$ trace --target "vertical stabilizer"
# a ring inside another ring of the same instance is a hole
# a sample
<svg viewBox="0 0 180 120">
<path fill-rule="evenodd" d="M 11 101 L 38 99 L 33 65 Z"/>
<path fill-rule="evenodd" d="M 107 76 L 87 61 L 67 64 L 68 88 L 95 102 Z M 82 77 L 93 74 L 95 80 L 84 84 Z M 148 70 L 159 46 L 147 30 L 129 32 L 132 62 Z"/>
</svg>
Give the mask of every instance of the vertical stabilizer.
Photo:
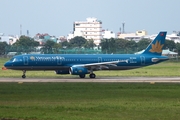
<svg viewBox="0 0 180 120">
<path fill-rule="evenodd" d="M 165 43 L 165 40 L 167 32 L 159 32 L 159 33 L 156 37 L 149 45 L 142 54 L 148 54 L 161 55 L 162 53 L 163 48 Z"/>
</svg>

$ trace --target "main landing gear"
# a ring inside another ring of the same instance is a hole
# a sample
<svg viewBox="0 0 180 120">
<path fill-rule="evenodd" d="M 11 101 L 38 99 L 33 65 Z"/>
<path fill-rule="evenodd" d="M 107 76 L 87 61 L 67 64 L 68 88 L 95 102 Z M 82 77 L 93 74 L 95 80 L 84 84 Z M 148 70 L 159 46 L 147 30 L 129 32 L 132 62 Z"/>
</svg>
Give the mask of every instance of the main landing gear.
<svg viewBox="0 0 180 120">
<path fill-rule="evenodd" d="M 85 78 L 86 75 L 84 74 L 82 74 L 78 76 L 81 78 Z"/>
<path fill-rule="evenodd" d="M 95 78 L 97 76 L 93 73 L 92 73 L 88 76 L 91 78 Z M 84 74 L 79 75 L 80 78 L 85 78 L 86 75 Z"/>
<path fill-rule="evenodd" d="M 93 73 L 92 73 L 88 76 L 91 78 L 95 78 L 97 76 Z"/>
<path fill-rule="evenodd" d="M 25 76 L 26 70 L 23 70 L 23 73 L 22 78 L 26 78 L 26 74 Z"/>
</svg>

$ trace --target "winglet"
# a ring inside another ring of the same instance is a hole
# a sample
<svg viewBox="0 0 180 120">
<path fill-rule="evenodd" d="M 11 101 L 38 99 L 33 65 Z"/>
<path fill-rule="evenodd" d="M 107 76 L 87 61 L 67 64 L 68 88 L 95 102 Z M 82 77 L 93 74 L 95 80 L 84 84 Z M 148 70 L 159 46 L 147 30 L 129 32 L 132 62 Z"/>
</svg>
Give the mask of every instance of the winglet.
<svg viewBox="0 0 180 120">
<path fill-rule="evenodd" d="M 142 54 L 148 54 L 161 55 L 162 53 L 163 48 L 165 43 L 165 40 L 167 32 L 159 32 L 159 33 L 156 37 L 149 45 Z"/>
</svg>

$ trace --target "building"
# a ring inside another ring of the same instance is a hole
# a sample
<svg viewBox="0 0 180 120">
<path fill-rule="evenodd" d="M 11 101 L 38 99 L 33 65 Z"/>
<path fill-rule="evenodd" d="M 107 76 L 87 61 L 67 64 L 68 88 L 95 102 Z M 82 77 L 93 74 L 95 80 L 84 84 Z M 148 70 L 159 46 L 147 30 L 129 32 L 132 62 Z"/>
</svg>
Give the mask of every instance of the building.
<svg viewBox="0 0 180 120">
<path fill-rule="evenodd" d="M 91 39 L 95 41 L 93 42 L 97 45 L 99 45 L 100 41 L 101 43 L 102 35 L 102 22 L 98 20 L 96 19 L 98 18 L 87 18 L 86 21 L 75 21 L 73 25 L 74 26 L 73 29 L 73 33 L 70 33 L 67 38 L 68 40 L 72 39 L 72 38 L 77 36 L 81 36 L 88 40 Z"/>
<path fill-rule="evenodd" d="M 114 33 L 111 31 L 107 30 L 103 30 L 102 33 L 102 38 L 108 39 L 113 38 L 115 38 L 116 37 L 115 33 Z"/>
<path fill-rule="evenodd" d="M 40 45 L 44 45 L 48 40 L 50 40 L 56 43 L 57 43 L 57 39 L 58 40 L 55 36 L 51 36 L 48 34 L 47 33 L 43 34 L 38 33 L 38 34 L 35 35 L 34 40 L 38 42 L 39 42 Z"/>
<path fill-rule="evenodd" d="M 0 33 L 0 42 L 5 42 L 10 45 L 14 44 L 19 38 L 18 36 L 9 35 L 7 36 L 2 33 Z"/>
<path fill-rule="evenodd" d="M 139 36 L 146 36 L 147 35 L 147 31 L 145 30 L 138 30 L 140 31 L 136 31 L 136 35 Z"/>
<path fill-rule="evenodd" d="M 143 30 L 139 30 L 139 31 L 134 32 L 136 33 L 118 33 L 117 37 L 122 39 L 131 40 L 135 40 L 133 41 L 137 42 L 143 38 L 147 35 L 147 31 Z"/>
<path fill-rule="evenodd" d="M 61 43 L 67 41 L 67 38 L 64 36 L 59 36 L 58 40 L 57 38 L 57 43 Z"/>
<path fill-rule="evenodd" d="M 166 39 L 174 41 L 176 43 L 180 43 L 180 34 L 179 36 L 180 33 L 179 32 L 175 32 L 175 30 L 172 34 L 168 35 L 166 35 Z"/>
<path fill-rule="evenodd" d="M 176 43 L 180 43 L 180 33 L 178 32 L 174 32 L 171 34 L 167 34 L 166 37 L 167 40 L 171 40 L 175 42 Z M 147 36 L 147 38 L 152 39 L 150 40 L 156 39 L 154 38 L 158 35 L 156 34 L 152 34 L 154 35 Z M 144 37 L 145 39 L 146 37 L 146 36 Z"/>
</svg>

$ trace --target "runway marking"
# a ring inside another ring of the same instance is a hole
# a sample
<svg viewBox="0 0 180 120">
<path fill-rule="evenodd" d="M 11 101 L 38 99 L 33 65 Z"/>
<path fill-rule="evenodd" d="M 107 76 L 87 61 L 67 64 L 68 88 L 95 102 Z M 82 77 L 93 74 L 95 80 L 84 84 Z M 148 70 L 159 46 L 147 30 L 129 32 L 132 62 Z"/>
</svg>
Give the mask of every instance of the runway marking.
<svg viewBox="0 0 180 120">
<path fill-rule="evenodd" d="M 24 79 L 20 78 L 0 78 L 0 82 L 16 82 L 20 83 L 27 82 L 120 82 L 124 83 L 122 82 L 129 83 L 127 82 L 132 83 L 147 83 L 145 82 L 153 84 L 156 83 L 180 83 L 180 77 L 106 77 L 104 78 L 98 78 L 94 79 L 86 78 L 85 79 L 75 78 L 69 79 L 71 78 L 62 78 L 58 79 L 58 78 L 56 79 L 52 78 L 54 79 L 42 78 L 28 78 Z"/>
</svg>

